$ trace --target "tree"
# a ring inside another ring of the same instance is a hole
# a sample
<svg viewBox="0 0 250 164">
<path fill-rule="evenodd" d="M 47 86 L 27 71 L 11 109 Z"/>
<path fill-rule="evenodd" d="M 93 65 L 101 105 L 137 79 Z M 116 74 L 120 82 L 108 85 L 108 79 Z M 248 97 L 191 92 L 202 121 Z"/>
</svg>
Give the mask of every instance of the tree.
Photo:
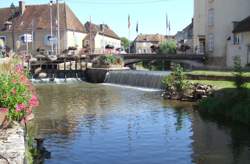
<svg viewBox="0 0 250 164">
<path fill-rule="evenodd" d="M 241 89 L 245 88 L 246 84 L 246 81 L 244 79 L 244 75 L 243 70 L 241 65 L 241 61 L 240 57 L 235 57 L 234 60 L 234 85 L 235 85 L 237 89 Z"/>
<path fill-rule="evenodd" d="M 173 41 L 168 41 L 161 43 L 159 49 L 159 53 L 162 54 L 166 54 L 170 53 L 171 54 L 175 54 L 176 52 L 176 43 Z"/>
<path fill-rule="evenodd" d="M 125 48 L 123 49 L 128 49 L 129 48 L 129 44 L 130 42 L 126 37 L 122 37 L 121 40 L 121 45 Z"/>
</svg>

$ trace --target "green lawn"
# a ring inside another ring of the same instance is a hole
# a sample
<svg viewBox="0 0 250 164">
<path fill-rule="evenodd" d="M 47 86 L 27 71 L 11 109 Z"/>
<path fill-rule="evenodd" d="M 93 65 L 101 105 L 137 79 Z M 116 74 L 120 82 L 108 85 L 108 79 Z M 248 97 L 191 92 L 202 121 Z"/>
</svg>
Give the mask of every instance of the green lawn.
<svg viewBox="0 0 250 164">
<path fill-rule="evenodd" d="M 195 71 L 187 72 L 187 74 L 198 75 L 206 75 L 221 76 L 233 76 L 233 72 L 229 71 L 213 71 L 199 70 L 200 71 Z M 250 77 L 250 71 L 248 72 L 244 72 L 244 75 L 242 76 L 246 77 Z"/>
<path fill-rule="evenodd" d="M 216 90 L 220 89 L 231 88 L 235 88 L 234 83 L 230 81 L 218 81 L 202 80 L 187 80 L 190 82 L 195 83 L 199 83 L 203 84 L 210 85 L 214 86 Z M 249 88 L 250 90 L 250 83 L 247 83 L 247 88 Z"/>
</svg>

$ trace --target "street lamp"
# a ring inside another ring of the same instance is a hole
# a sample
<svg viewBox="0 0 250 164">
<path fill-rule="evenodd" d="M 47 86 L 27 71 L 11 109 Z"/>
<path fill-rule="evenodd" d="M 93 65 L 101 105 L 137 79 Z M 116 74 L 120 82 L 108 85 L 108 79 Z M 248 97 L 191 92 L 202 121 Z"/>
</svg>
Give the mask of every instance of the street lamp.
<svg viewBox="0 0 250 164">
<path fill-rule="evenodd" d="M 12 3 L 10 7 L 12 15 L 11 17 L 12 21 L 12 39 L 13 51 L 15 51 L 15 43 L 14 28 L 14 20 L 16 12 L 16 8 L 14 4 Z"/>
</svg>

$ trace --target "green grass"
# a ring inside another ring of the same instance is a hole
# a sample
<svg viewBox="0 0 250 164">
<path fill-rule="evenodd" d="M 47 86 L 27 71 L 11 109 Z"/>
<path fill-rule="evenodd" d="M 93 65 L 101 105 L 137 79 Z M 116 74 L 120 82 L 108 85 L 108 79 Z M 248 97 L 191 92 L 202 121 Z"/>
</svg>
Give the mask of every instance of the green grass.
<svg viewBox="0 0 250 164">
<path fill-rule="evenodd" d="M 235 84 L 231 81 L 219 81 L 203 80 L 188 80 L 189 82 L 194 83 L 199 83 L 203 84 L 210 85 L 214 86 L 216 90 L 228 88 L 237 88 L 233 85 Z M 250 90 L 250 83 L 247 83 L 247 88 L 249 88 Z"/>
<path fill-rule="evenodd" d="M 205 75 L 210 76 L 208 75 L 215 76 L 225 76 L 232 77 L 234 72 L 230 71 L 212 71 L 201 70 L 197 71 L 186 72 L 187 74 L 196 75 Z M 243 76 L 246 77 L 250 77 L 250 72 L 244 72 Z"/>
</svg>

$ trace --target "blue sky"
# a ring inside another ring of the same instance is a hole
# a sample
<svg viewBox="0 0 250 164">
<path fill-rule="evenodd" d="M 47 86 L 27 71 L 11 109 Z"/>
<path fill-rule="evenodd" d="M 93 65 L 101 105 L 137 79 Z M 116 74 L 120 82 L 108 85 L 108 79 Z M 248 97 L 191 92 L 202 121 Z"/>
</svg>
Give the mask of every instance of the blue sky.
<svg viewBox="0 0 250 164">
<path fill-rule="evenodd" d="M 75 13 L 82 23 L 84 23 L 89 20 L 91 15 L 92 22 L 97 24 L 104 23 L 109 25 L 119 36 L 123 36 L 128 37 L 128 14 L 131 18 L 131 32 L 130 39 L 132 40 L 137 36 L 136 30 L 136 26 L 137 20 L 139 23 L 139 33 L 145 34 L 158 33 L 162 34 L 166 34 L 166 14 L 167 12 L 170 21 L 171 29 L 171 34 L 175 34 L 177 31 L 181 30 L 190 23 L 193 16 L 193 0 L 65 0 L 66 2 Z M 18 0 L 0 0 L 0 7 L 5 7 L 10 6 L 11 2 L 14 2 L 16 6 L 18 4 Z M 25 4 L 47 3 L 50 1 L 48 0 L 25 0 Z M 64 2 L 63 0 L 59 1 Z"/>
</svg>

